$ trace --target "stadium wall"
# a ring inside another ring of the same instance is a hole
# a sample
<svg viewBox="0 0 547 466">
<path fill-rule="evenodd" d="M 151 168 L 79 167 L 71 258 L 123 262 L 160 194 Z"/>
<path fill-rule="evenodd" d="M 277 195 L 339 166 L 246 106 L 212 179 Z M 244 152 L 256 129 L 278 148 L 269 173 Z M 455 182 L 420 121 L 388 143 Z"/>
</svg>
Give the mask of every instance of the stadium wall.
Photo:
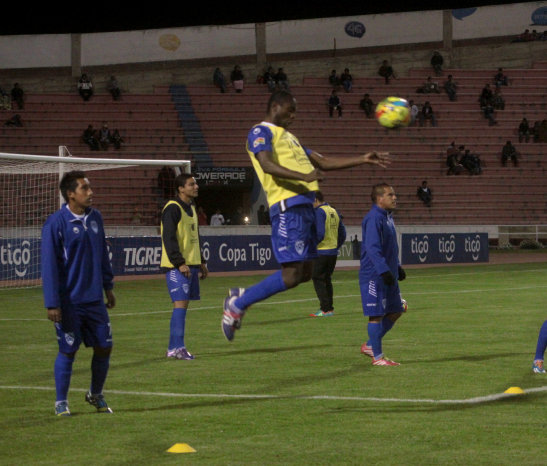
<svg viewBox="0 0 547 466">
<path fill-rule="evenodd" d="M 0 36 L 0 58 L 3 69 L 69 67 L 73 65 L 73 43 L 80 44 L 80 65 L 84 67 L 133 63 L 147 63 L 225 57 L 256 55 L 257 51 L 254 23 L 222 26 L 208 26 L 86 34 L 81 34 L 81 41 L 73 41 L 71 34 L 24 35 Z M 268 54 L 277 54 L 371 47 L 443 41 L 443 10 L 356 16 L 266 23 L 266 46 Z M 518 35 L 526 29 L 547 25 L 547 8 L 543 2 L 527 2 L 465 9 L 452 11 L 452 39 L 459 40 Z"/>
</svg>

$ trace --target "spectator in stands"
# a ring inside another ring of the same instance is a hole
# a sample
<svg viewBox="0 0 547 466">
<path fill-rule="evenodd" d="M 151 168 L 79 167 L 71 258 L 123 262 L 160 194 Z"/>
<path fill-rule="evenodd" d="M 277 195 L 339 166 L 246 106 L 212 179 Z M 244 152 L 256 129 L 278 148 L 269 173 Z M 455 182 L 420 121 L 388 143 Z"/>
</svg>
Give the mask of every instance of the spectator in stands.
<svg viewBox="0 0 547 466">
<path fill-rule="evenodd" d="M 274 77 L 276 85 L 276 88 L 282 90 L 289 90 L 289 81 L 287 76 L 283 68 L 278 68 L 278 70 Z"/>
<path fill-rule="evenodd" d="M 539 120 L 537 120 L 531 129 L 531 134 L 533 138 L 533 142 L 539 142 L 539 137 L 541 130 L 541 123 L 543 123 Z"/>
<path fill-rule="evenodd" d="M 219 208 L 215 209 L 215 214 L 212 215 L 210 221 L 210 225 L 213 226 L 221 226 L 225 224 L 225 220 Z"/>
<path fill-rule="evenodd" d="M 495 110 L 504 110 L 505 108 L 505 100 L 501 92 L 501 88 L 500 87 L 496 87 L 492 98 L 492 105 Z"/>
<path fill-rule="evenodd" d="M 331 117 L 333 117 L 333 114 L 335 110 L 338 112 L 338 117 L 341 118 L 342 116 L 342 103 L 340 98 L 337 94 L 337 91 L 333 89 L 328 101 L 329 115 Z"/>
<path fill-rule="evenodd" d="M 350 73 L 348 68 L 345 68 L 343 73 L 341 74 L 340 79 L 340 80 L 345 92 L 350 92 L 352 89 L 353 83 L 353 79 L 351 74 Z"/>
<path fill-rule="evenodd" d="M 524 139 L 526 141 L 524 142 L 529 142 L 530 136 L 530 128 L 528 120 L 524 116 L 520 123 L 518 129 L 519 143 L 522 143 Z"/>
<path fill-rule="evenodd" d="M 520 158 L 520 154 L 517 150 L 512 144 L 510 140 L 508 140 L 505 145 L 502 149 L 501 157 L 502 165 L 505 166 L 507 165 L 507 162 L 510 158 L 516 168 L 518 165 L 518 159 Z"/>
<path fill-rule="evenodd" d="M 121 90 L 118 83 L 117 79 L 112 75 L 107 83 L 107 89 L 108 91 L 111 95 L 113 100 L 116 101 L 120 100 L 121 94 Z"/>
<path fill-rule="evenodd" d="M 456 100 L 457 88 L 457 84 L 453 79 L 453 78 L 452 74 L 449 74 L 446 81 L 445 82 L 443 87 L 448 96 L 450 101 L 454 101 Z"/>
<path fill-rule="evenodd" d="M 88 127 L 84 131 L 82 137 L 83 142 L 87 144 L 92 151 L 96 151 L 100 150 L 99 140 L 98 139 L 97 134 L 92 124 L 89 124 Z"/>
<path fill-rule="evenodd" d="M 140 208 L 137 206 L 135 206 L 134 209 L 131 219 L 131 224 L 134 225 L 140 225 L 142 222 L 142 214 Z"/>
<path fill-rule="evenodd" d="M 269 211 L 267 210 L 263 204 L 261 204 L 257 212 L 257 216 L 258 224 L 261 225 L 269 225 L 270 223 Z"/>
<path fill-rule="evenodd" d="M 102 126 L 99 131 L 99 143 L 102 150 L 107 150 L 109 145 L 111 142 L 111 133 L 106 122 L 103 122 Z"/>
<path fill-rule="evenodd" d="M 409 100 L 409 104 L 410 110 L 411 120 L 409 126 L 414 126 L 416 122 L 416 121 L 419 117 L 420 111 L 418 106 L 413 100 Z"/>
<path fill-rule="evenodd" d="M 459 155 L 460 155 L 458 150 L 455 146 L 454 140 L 450 145 L 447 150 L 446 163 L 448 169 L 446 174 L 449 175 L 453 174 L 458 175 L 464 170 L 463 166 L 459 162 Z"/>
<path fill-rule="evenodd" d="M 337 74 L 335 69 L 333 69 L 332 71 L 331 69 L 331 73 L 328 78 L 329 84 L 335 89 L 337 89 L 341 84 L 340 78 Z"/>
<path fill-rule="evenodd" d="M 78 82 L 78 91 L 80 95 L 84 101 L 88 101 L 93 94 L 93 85 L 87 74 L 83 73 L 80 78 Z"/>
<path fill-rule="evenodd" d="M 208 225 L 208 220 L 207 215 L 204 210 L 202 206 L 199 206 L 197 210 L 198 220 L 198 225 Z"/>
<path fill-rule="evenodd" d="M 269 66 L 265 72 L 263 76 L 263 82 L 267 84 L 268 89 L 270 92 L 274 92 L 276 88 L 275 74 L 274 70 L 272 66 Z"/>
<path fill-rule="evenodd" d="M 503 73 L 503 69 L 499 67 L 497 72 L 494 76 L 494 83 L 496 87 L 504 86 L 508 86 L 508 77 Z"/>
<path fill-rule="evenodd" d="M 0 87 L 0 109 L 7 110 L 11 110 L 12 106 L 11 101 L 11 97 L 4 89 Z"/>
<path fill-rule="evenodd" d="M 417 191 L 417 197 L 423 202 L 425 206 L 430 207 L 431 207 L 432 197 L 432 190 L 430 189 L 426 180 L 423 180 L 421 186 L 418 186 Z"/>
<path fill-rule="evenodd" d="M 368 93 L 365 93 L 363 97 L 364 98 L 360 100 L 359 106 L 364 112 L 367 118 L 371 118 L 374 116 L 375 110 L 374 108 L 374 104 Z"/>
<path fill-rule="evenodd" d="M 385 82 L 385 84 L 389 84 L 389 81 L 391 78 L 396 79 L 396 74 L 393 69 L 392 67 L 387 60 L 383 60 L 382 64 L 378 70 L 378 74 L 384 78 Z"/>
<path fill-rule="evenodd" d="M 18 109 L 23 109 L 24 107 L 24 92 L 22 88 L 20 87 L 19 83 L 15 83 L 12 89 L 11 90 L 11 97 L 12 101 L 16 102 Z"/>
<path fill-rule="evenodd" d="M 526 30 L 515 38 L 512 42 L 528 42 L 533 40 L 532 34 L 530 33 L 529 29 L 524 29 Z"/>
<path fill-rule="evenodd" d="M 239 65 L 235 65 L 232 71 L 230 76 L 230 80 L 236 92 L 237 93 L 241 93 L 243 91 L 244 85 L 244 75 Z"/>
<path fill-rule="evenodd" d="M 489 120 L 489 125 L 496 125 L 497 123 L 494 117 L 493 94 L 489 84 L 486 84 L 481 93 L 479 99 L 481 111 L 482 111 L 485 118 Z"/>
<path fill-rule="evenodd" d="M 470 175 L 481 175 L 482 171 L 481 161 L 478 155 L 471 153 L 469 149 L 465 149 L 464 154 L 460 157 L 459 163 L 468 171 Z"/>
<path fill-rule="evenodd" d="M 160 170 L 158 174 L 158 188 L 159 188 L 164 200 L 167 200 L 173 197 L 175 192 L 175 180 L 176 176 L 175 172 L 172 167 L 168 166 L 163 166 Z"/>
<path fill-rule="evenodd" d="M 430 119 L 432 126 L 437 126 L 435 114 L 433 109 L 429 101 L 426 101 L 422 107 L 421 112 L 420 110 L 419 116 L 420 126 L 424 126 L 425 122 Z"/>
<path fill-rule="evenodd" d="M 120 150 L 121 148 L 121 143 L 124 142 L 124 141 L 120 134 L 118 129 L 114 129 L 114 130 L 111 136 L 111 142 L 113 143 L 115 150 Z"/>
<path fill-rule="evenodd" d="M 19 114 L 15 114 L 4 123 L 5 126 L 11 126 L 18 127 L 22 127 L 23 125 L 21 117 Z"/>
<path fill-rule="evenodd" d="M 442 68 L 444 61 L 443 57 L 442 56 L 438 51 L 434 51 L 430 61 L 432 67 L 437 77 L 442 75 Z"/>
<path fill-rule="evenodd" d="M 216 67 L 213 74 L 213 84 L 219 89 L 221 93 L 225 93 L 227 90 L 226 80 L 224 75 L 219 67 Z"/>
<path fill-rule="evenodd" d="M 230 219 L 230 224 L 233 225 L 243 225 L 246 223 L 245 220 L 245 216 L 243 212 L 242 206 L 238 206 L 235 213 L 233 213 Z"/>
<path fill-rule="evenodd" d="M 429 76 L 426 81 L 421 87 L 416 90 L 416 92 L 429 94 L 430 93 L 440 93 L 440 90 L 437 82 L 432 81 L 432 78 Z"/>
</svg>

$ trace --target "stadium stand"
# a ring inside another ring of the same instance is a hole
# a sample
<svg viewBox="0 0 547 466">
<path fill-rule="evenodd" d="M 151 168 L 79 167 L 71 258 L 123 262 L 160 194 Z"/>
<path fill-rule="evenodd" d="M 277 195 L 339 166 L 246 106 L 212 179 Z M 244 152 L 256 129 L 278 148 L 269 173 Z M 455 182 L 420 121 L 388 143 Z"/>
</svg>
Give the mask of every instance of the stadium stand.
<svg viewBox="0 0 547 466">
<path fill-rule="evenodd" d="M 329 118 L 326 104 L 331 88 L 326 79 L 331 66 L 323 60 L 314 60 L 315 68 L 304 62 L 299 70 L 306 68 L 309 73 L 291 77 L 291 90 L 299 102 L 298 117 L 292 129 L 304 145 L 328 154 L 354 155 L 373 149 L 389 150 L 396 160 L 389 170 L 363 168 L 329 173 L 322 187 L 332 204 L 342 211 L 346 225 L 359 224 L 369 204 L 370 185 L 383 180 L 393 183 L 399 194 L 398 224 L 530 224 L 547 223 L 547 191 L 544 184 L 546 143 L 518 143 L 517 126 L 524 115 L 531 121 L 547 119 L 547 62 L 542 61 L 511 67 L 511 59 L 505 58 L 502 64 L 511 84 L 503 89 L 506 105 L 505 110 L 496 112 L 497 126 L 489 126 L 479 109 L 478 96 L 485 83 L 491 83 L 496 67 L 484 67 L 461 59 L 462 67 L 445 69 L 442 77 L 434 77 L 440 84 L 451 73 L 459 86 L 457 101 L 450 102 L 446 94 L 420 94 L 415 91 L 432 72 L 427 66 L 430 50 L 414 53 L 420 57 L 398 72 L 399 78 L 388 85 L 370 69 L 366 73 L 347 60 L 355 76 L 352 93 L 340 92 L 344 107 L 343 119 Z M 20 78 L 27 95 L 24 110 L 17 110 L 25 124 L 22 128 L 0 127 L 2 152 L 33 153 L 57 155 L 58 145 L 66 145 L 73 155 L 108 157 L 190 159 L 200 163 L 227 166 L 251 166 L 243 145 L 249 128 L 263 118 L 269 94 L 265 85 L 248 82 L 243 93 L 219 93 L 207 77 L 175 85 L 165 80 L 178 78 L 166 71 L 150 92 L 143 87 L 123 92 L 122 100 L 113 102 L 109 95 L 99 93 L 86 103 L 76 93 L 52 88 L 36 93 Z M 102 187 L 96 201 L 110 223 L 128 224 L 132 211 L 126 206 L 133 203 L 143 206 L 143 223 L 156 224 L 158 199 L 156 177 L 152 170 L 138 178 L 129 168 L 122 177 L 103 172 L 95 177 Z M 357 105 L 366 91 L 375 102 L 388 95 L 396 95 L 421 103 L 429 99 L 437 115 L 438 126 L 412 127 L 391 131 L 383 129 L 373 119 L 367 119 Z M 485 167 L 482 176 L 447 176 L 445 162 L 446 148 L 451 141 L 477 152 Z M 118 128 L 124 140 L 121 151 L 91 152 L 81 140 L 81 134 L 90 122 L 97 128 L 105 121 L 111 129 Z M 523 155 L 519 167 L 501 167 L 500 152 L 505 140 L 512 140 Z M 416 188 L 426 178 L 434 192 L 433 206 L 428 209 L 416 198 Z M 116 190 L 121 183 L 136 187 L 132 197 L 120 196 Z M 2 111 L 0 115 L 5 120 L 14 112 Z M 58 87 L 68 87 L 66 78 Z M 324 73 L 316 72 L 321 65 Z"/>
</svg>

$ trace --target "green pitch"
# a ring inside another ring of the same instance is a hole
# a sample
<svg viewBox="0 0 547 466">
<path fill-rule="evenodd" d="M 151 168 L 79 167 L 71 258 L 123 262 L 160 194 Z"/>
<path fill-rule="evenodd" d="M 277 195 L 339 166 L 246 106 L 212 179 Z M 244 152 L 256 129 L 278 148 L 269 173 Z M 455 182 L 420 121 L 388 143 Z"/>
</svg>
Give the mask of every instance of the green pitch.
<svg viewBox="0 0 547 466">
<path fill-rule="evenodd" d="M 539 328 L 546 317 L 547 263 L 533 264 L 409 269 L 401 288 L 410 308 L 384 340 L 384 354 L 401 363 L 400 367 L 372 367 L 369 359 L 358 351 L 366 336 L 366 321 L 361 312 L 356 270 L 335 272 L 335 317 L 323 318 L 307 317 L 319 308 L 310 282 L 251 307 L 233 343 L 226 342 L 220 330 L 222 301 L 229 287 L 253 284 L 262 277 L 211 277 L 202 282 L 202 300 L 191 305 L 187 321 L 187 347 L 197 358 L 193 361 L 165 360 L 171 307 L 163 279 L 116 283 L 117 307 L 110 312 L 115 343 L 105 395 L 114 415 L 98 414 L 83 399 L 89 383 L 91 349 L 81 348 L 75 363 L 69 399 L 72 418 L 54 417 L 53 363 L 57 350 L 52 324 L 45 319 L 40 289 L 0 291 L 0 398 L 0 463 L 4 465 L 56 464 L 145 465 L 173 464 L 236 465 L 294 464 L 485 465 L 544 464 L 547 403 L 547 377 L 532 373 L 531 364 Z M 177 443 L 187 444 L 196 452 L 175 454 L 166 451 Z M 503 396 L 505 389 L 516 386 L 525 390 L 525 395 Z"/>
</svg>

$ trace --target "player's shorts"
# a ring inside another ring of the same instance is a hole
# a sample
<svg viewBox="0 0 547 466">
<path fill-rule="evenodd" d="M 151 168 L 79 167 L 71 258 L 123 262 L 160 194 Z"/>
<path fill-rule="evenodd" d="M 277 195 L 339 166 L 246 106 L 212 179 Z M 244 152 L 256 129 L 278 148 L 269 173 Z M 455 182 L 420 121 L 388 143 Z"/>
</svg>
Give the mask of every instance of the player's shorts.
<svg viewBox="0 0 547 466">
<path fill-rule="evenodd" d="M 82 304 L 71 304 L 62 306 L 62 322 L 55 324 L 56 331 L 59 347 L 59 351 L 65 353 L 72 353 L 78 350 L 82 342 L 88 347 L 93 347 L 108 348 L 112 347 L 112 332 L 108 313 L 104 301 Z"/>
<path fill-rule="evenodd" d="M 315 218 L 315 212 L 312 204 L 302 204 L 290 207 L 283 212 L 277 213 L 271 217 L 272 233 L 272 245 L 275 258 L 280 263 L 299 262 L 312 260 L 317 257 L 317 246 Z"/>
<path fill-rule="evenodd" d="M 166 273 L 166 281 L 169 293 L 172 301 L 200 300 L 200 293 L 199 280 L 200 266 L 189 266 L 190 272 L 190 276 L 188 278 L 177 269 L 173 269 Z"/>
<path fill-rule="evenodd" d="M 364 316 L 382 316 L 391 313 L 397 313 L 402 311 L 401 293 L 397 282 L 391 286 L 386 286 L 382 280 L 365 280 L 360 277 L 360 287 L 363 312 Z"/>
</svg>

